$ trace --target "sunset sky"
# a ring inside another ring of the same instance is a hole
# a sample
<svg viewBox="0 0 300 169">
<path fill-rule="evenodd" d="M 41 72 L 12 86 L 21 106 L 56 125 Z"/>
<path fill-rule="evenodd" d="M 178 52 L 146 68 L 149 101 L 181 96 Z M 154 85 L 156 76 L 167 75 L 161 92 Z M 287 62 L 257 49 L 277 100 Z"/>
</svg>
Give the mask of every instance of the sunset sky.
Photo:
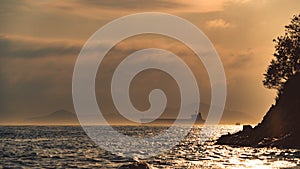
<svg viewBox="0 0 300 169">
<path fill-rule="evenodd" d="M 88 0 L 71 0 L 67 1 L 43 0 L 38 1 L 32 0 L 2 0 L 0 8 L 0 123 L 6 123 L 20 121 L 32 117 L 45 115 L 60 109 L 64 109 L 74 112 L 72 97 L 72 75 L 75 62 L 82 46 L 93 33 L 107 23 L 122 16 L 142 12 L 163 12 L 173 14 L 188 20 L 204 32 L 210 39 L 218 52 L 223 63 L 227 79 L 228 91 L 226 109 L 242 112 L 248 115 L 252 119 L 242 119 L 239 121 L 259 122 L 274 101 L 275 91 L 264 88 L 262 84 L 263 74 L 273 56 L 274 48 L 273 39 L 284 34 L 284 26 L 290 22 L 290 18 L 300 12 L 300 0 L 283 1 L 283 0 L 195 0 L 188 1 L 178 0 L 125 0 L 121 1 L 113 0 L 106 1 Z M 197 77 L 201 94 L 201 103 L 210 103 L 210 89 L 206 74 L 201 64 L 185 46 L 173 39 L 155 35 L 146 35 L 129 38 L 118 44 L 108 55 L 103 65 L 104 74 L 100 72 L 96 82 L 98 98 L 106 100 L 105 92 L 108 81 L 107 76 L 112 73 L 111 69 L 119 62 L 116 58 L 121 58 L 137 50 L 150 47 L 155 47 L 170 50 L 187 62 Z M 160 72 L 148 72 L 147 76 L 156 79 L 149 83 L 143 81 L 144 76 L 137 78 L 132 100 L 141 109 L 147 108 L 147 92 L 142 92 L 161 85 L 170 95 L 170 107 L 174 107 L 179 102 L 171 99 L 178 95 L 175 85 L 168 85 L 173 80 Z M 109 103 L 105 103 L 104 109 L 107 113 L 112 111 Z"/>
</svg>

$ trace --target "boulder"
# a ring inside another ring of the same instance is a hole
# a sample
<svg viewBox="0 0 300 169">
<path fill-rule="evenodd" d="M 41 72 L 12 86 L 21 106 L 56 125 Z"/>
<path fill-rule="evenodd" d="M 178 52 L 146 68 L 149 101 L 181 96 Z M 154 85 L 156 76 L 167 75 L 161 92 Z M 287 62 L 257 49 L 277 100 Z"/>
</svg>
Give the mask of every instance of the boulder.
<svg viewBox="0 0 300 169">
<path fill-rule="evenodd" d="M 122 166 L 118 168 L 121 169 L 151 169 L 150 165 L 146 164 L 148 163 L 142 162 L 135 162 L 131 164 L 122 165 Z"/>
</svg>

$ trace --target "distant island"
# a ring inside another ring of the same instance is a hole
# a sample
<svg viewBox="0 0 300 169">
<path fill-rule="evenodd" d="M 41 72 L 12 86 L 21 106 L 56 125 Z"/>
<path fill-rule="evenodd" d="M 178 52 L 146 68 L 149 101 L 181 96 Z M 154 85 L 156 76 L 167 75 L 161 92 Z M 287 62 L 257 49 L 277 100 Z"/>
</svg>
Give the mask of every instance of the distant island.
<svg viewBox="0 0 300 169">
<path fill-rule="evenodd" d="M 29 125 L 80 125 L 76 114 L 67 110 L 61 109 L 54 112 L 44 115 L 29 118 L 24 120 L 19 123 Z M 238 123 L 247 123 L 247 120 L 253 121 L 253 119 L 245 113 L 228 109 L 224 109 L 223 118 L 222 116 L 221 124 L 235 124 L 234 122 L 235 120 L 246 119 L 243 121 Z M 204 124 L 206 115 L 207 116 L 210 106 L 210 105 L 202 103 L 200 105 L 200 111 L 195 113 L 192 117 L 188 117 L 183 119 L 179 119 L 178 122 L 183 124 L 189 122 L 193 119 L 196 119 L 194 124 L 199 125 Z M 176 118 L 165 117 L 161 117 L 157 119 L 150 123 L 146 123 L 150 119 L 141 119 L 141 122 L 147 125 L 169 125 L 173 123 L 176 119 Z M 123 121 L 116 117 L 110 117 L 110 121 L 112 125 L 120 125 L 124 124 L 129 125 L 140 125 L 135 123 L 128 123 L 127 121 Z M 90 118 L 91 124 L 95 125 L 99 124 L 92 118 Z M 172 109 L 168 109 L 169 112 L 173 111 Z M 229 119 L 233 118 L 233 120 Z"/>
<path fill-rule="evenodd" d="M 63 109 L 61 109 L 50 114 L 43 116 L 34 117 L 26 120 L 25 124 L 26 123 L 37 125 L 79 125 L 79 122 L 77 118 L 76 114 L 73 113 Z"/>
</svg>

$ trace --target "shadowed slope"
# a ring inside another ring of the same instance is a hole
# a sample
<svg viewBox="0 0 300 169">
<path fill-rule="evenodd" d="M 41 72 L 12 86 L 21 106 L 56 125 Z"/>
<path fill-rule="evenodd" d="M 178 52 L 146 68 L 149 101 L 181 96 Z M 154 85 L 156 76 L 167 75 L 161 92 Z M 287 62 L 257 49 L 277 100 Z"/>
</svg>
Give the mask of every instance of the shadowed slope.
<svg viewBox="0 0 300 169">
<path fill-rule="evenodd" d="M 253 128 L 245 125 L 243 131 L 230 135 L 230 134 L 222 136 L 218 139 L 217 144 L 234 145 L 242 146 L 265 147 L 271 146 L 283 148 L 300 148 L 300 126 L 299 128 L 300 120 L 300 89 L 299 91 L 300 83 L 300 73 L 297 73 L 296 75 L 286 82 L 283 92 L 277 100 L 275 106 L 273 104 L 263 119 L 262 122 L 252 129 Z"/>
</svg>

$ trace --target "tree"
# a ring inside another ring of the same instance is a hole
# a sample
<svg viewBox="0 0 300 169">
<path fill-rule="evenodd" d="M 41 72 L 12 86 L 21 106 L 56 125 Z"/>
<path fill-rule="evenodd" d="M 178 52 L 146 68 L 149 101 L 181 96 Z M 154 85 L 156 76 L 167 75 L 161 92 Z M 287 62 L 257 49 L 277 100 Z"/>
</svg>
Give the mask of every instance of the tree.
<svg viewBox="0 0 300 169">
<path fill-rule="evenodd" d="M 271 89 L 277 89 L 279 96 L 282 92 L 285 82 L 292 77 L 298 72 L 300 72 L 300 14 L 298 15 L 294 15 L 289 25 L 285 26 L 285 32 L 284 36 L 280 36 L 273 40 L 275 44 L 275 53 L 273 54 L 275 58 L 272 60 L 266 71 L 264 75 L 265 79 L 263 81 L 264 86 Z"/>
</svg>

